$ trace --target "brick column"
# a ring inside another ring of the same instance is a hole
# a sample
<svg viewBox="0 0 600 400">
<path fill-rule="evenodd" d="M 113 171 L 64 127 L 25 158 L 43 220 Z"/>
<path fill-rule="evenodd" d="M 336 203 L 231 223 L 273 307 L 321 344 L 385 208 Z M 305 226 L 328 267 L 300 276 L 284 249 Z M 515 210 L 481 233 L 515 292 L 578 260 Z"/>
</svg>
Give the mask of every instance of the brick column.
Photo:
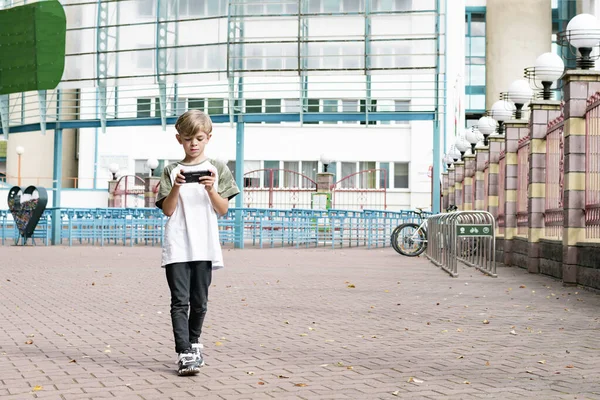
<svg viewBox="0 0 600 400">
<path fill-rule="evenodd" d="M 449 193 L 448 195 L 449 201 L 449 205 L 456 205 L 455 188 L 456 171 L 454 165 L 454 163 L 452 166 L 448 168 L 448 172 L 449 180 L 448 189 Z"/>
<path fill-rule="evenodd" d="M 119 207 L 120 203 L 119 205 L 116 204 L 116 200 L 114 194 L 117 184 L 118 180 L 111 180 L 109 181 L 108 182 L 108 207 L 110 208 Z"/>
<path fill-rule="evenodd" d="M 144 206 L 148 208 L 155 208 L 156 194 L 154 190 L 160 181 L 160 178 L 156 177 L 144 177 L 144 186 L 145 190 L 144 199 Z"/>
<path fill-rule="evenodd" d="M 499 160 L 504 142 L 504 136 L 497 135 L 493 135 L 488 138 L 489 148 L 489 166 L 488 189 L 488 210 L 493 216 L 495 220 L 498 216 L 498 190 L 499 168 Z"/>
<path fill-rule="evenodd" d="M 459 210 L 464 210 L 463 203 L 463 192 L 464 170 L 464 161 L 459 161 L 454 164 L 455 168 L 455 203 Z"/>
<path fill-rule="evenodd" d="M 512 241 L 517 232 L 517 181 L 518 163 L 517 152 L 519 139 L 528 135 L 528 122 L 521 120 L 511 120 L 506 122 L 505 147 L 506 160 L 505 171 L 505 224 L 504 247 L 504 262 L 505 266 L 512 266 Z"/>
<path fill-rule="evenodd" d="M 585 241 L 585 178 L 586 158 L 585 135 L 586 131 L 585 116 L 588 98 L 600 89 L 600 73 L 595 71 L 571 70 L 566 72 L 564 78 L 564 96 L 565 100 L 564 113 L 564 195 L 563 268 L 563 283 L 567 285 L 573 285 L 577 283 L 578 267 L 577 268 L 578 256 L 577 243 Z"/>
<path fill-rule="evenodd" d="M 475 195 L 475 202 L 474 209 L 479 210 L 484 210 L 485 198 L 484 200 L 485 192 L 485 187 L 484 189 L 485 180 L 484 173 L 485 169 L 485 165 L 489 160 L 489 147 L 478 144 L 476 148 L 475 175 L 475 181 L 474 185 Z"/>
<path fill-rule="evenodd" d="M 446 210 L 449 204 L 449 173 L 447 172 L 443 172 L 442 175 L 442 195 L 443 193 L 442 212 Z"/>
<path fill-rule="evenodd" d="M 463 189 L 464 193 L 464 199 L 463 210 L 473 210 L 475 205 L 473 202 L 474 180 L 475 164 L 475 155 L 469 154 L 464 157 L 465 168 L 464 183 Z"/>
<path fill-rule="evenodd" d="M 528 261 L 527 268 L 529 273 L 539 273 L 540 259 L 540 248 L 539 241 L 544 235 L 545 190 L 546 146 L 546 135 L 548 128 L 548 122 L 553 120 L 559 116 L 561 103 L 558 101 L 543 100 L 545 101 L 532 101 L 530 104 L 530 123 L 529 170 L 528 193 Z"/>
</svg>

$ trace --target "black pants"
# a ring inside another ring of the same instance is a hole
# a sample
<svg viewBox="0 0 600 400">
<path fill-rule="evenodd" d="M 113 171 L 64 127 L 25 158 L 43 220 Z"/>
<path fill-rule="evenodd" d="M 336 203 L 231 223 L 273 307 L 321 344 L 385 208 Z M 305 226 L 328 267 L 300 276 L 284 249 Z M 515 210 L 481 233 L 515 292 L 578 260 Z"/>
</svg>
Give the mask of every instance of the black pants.
<svg viewBox="0 0 600 400">
<path fill-rule="evenodd" d="M 190 348 L 200 337 L 203 323 L 207 311 L 208 291 L 212 277 L 212 263 L 208 261 L 193 261 L 195 262 L 173 263 L 165 266 L 166 275 L 171 294 L 171 316 L 174 335 L 176 352 L 180 353 Z"/>
</svg>

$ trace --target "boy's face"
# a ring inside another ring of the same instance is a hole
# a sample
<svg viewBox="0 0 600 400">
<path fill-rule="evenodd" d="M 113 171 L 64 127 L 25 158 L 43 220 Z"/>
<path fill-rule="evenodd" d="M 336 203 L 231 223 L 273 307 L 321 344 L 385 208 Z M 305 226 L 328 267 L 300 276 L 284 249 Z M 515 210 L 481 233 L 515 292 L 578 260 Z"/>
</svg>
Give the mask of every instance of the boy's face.
<svg viewBox="0 0 600 400">
<path fill-rule="evenodd" d="M 204 154 L 205 147 L 208 143 L 210 139 L 211 135 L 201 131 L 198 131 L 195 135 L 188 137 L 184 137 L 178 134 L 176 136 L 178 142 L 182 145 L 187 156 L 194 159 L 203 156 Z"/>
</svg>

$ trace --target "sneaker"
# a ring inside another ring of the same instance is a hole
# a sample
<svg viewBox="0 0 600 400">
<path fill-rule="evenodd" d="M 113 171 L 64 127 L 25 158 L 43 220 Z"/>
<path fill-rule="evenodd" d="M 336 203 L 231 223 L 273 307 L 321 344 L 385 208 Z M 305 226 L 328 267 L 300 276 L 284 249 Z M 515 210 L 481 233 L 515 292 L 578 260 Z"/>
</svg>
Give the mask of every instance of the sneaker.
<svg viewBox="0 0 600 400">
<path fill-rule="evenodd" d="M 178 375 L 183 376 L 196 375 L 199 371 L 199 365 L 197 364 L 196 355 L 193 349 L 190 349 L 178 354 Z"/>
<path fill-rule="evenodd" d="M 192 350 L 194 351 L 196 358 L 196 360 L 198 367 L 203 367 L 205 364 L 202 353 L 203 345 L 204 344 L 198 343 L 192 343 Z"/>
</svg>

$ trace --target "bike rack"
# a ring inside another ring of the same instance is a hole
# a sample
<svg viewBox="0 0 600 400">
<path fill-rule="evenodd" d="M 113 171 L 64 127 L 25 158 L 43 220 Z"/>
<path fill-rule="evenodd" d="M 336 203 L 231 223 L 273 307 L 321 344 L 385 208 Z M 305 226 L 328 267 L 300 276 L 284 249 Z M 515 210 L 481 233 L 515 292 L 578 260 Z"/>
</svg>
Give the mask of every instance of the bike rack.
<svg viewBox="0 0 600 400">
<path fill-rule="evenodd" d="M 428 243 L 426 253 L 428 259 L 454 277 L 458 277 L 457 265 L 459 261 L 468 266 L 473 267 L 493 277 L 497 277 L 495 255 L 495 221 L 493 215 L 485 211 L 459 211 L 448 213 L 437 214 L 428 218 Z"/>
</svg>

